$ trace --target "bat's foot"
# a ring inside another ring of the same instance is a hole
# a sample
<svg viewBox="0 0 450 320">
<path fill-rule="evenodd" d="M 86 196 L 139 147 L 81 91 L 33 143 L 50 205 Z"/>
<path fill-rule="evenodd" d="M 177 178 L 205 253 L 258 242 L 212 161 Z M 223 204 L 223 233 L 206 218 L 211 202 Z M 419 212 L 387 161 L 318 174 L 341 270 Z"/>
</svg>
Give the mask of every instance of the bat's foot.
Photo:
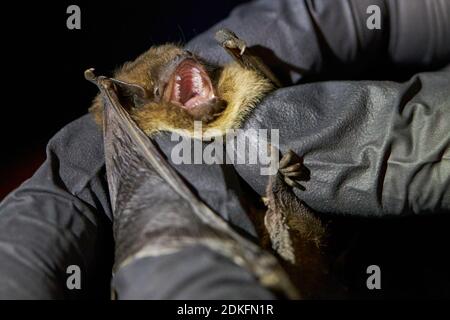
<svg viewBox="0 0 450 320">
<path fill-rule="evenodd" d="M 297 188 L 301 190 L 305 190 L 305 188 L 298 182 L 306 179 L 305 178 L 308 176 L 308 170 L 303 164 L 303 158 L 299 156 L 291 150 L 284 154 L 280 161 L 279 166 L 279 172 L 283 178 L 287 185 L 293 188 Z"/>
</svg>

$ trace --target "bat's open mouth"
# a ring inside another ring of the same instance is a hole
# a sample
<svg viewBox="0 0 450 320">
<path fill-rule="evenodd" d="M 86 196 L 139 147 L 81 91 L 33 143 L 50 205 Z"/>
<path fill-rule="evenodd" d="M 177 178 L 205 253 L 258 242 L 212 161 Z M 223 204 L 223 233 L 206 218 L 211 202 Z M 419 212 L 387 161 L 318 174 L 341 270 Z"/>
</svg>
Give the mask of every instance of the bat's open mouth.
<svg viewBox="0 0 450 320">
<path fill-rule="evenodd" d="M 213 86 L 209 77 L 202 65 L 193 59 L 187 58 L 182 61 L 175 69 L 168 82 L 164 92 L 164 98 L 168 101 L 175 103 L 186 109 L 191 109 L 208 104 L 215 98 Z"/>
</svg>

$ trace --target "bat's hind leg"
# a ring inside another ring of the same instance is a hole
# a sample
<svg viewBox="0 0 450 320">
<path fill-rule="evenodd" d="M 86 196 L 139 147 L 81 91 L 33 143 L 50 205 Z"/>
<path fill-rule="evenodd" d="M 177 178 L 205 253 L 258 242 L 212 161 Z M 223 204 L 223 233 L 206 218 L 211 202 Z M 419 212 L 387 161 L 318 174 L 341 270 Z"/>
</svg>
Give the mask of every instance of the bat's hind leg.
<svg viewBox="0 0 450 320">
<path fill-rule="evenodd" d="M 305 205 L 297 196 L 294 192 L 294 188 L 305 189 L 299 182 L 308 178 L 309 172 L 303 165 L 303 159 L 296 154 L 291 149 L 280 159 L 278 170 L 276 173 L 269 177 L 269 182 L 266 189 L 266 204 L 268 208 L 265 216 L 264 223 L 270 239 L 272 248 L 284 259 L 295 265 L 299 259 L 299 255 L 298 244 L 315 244 L 315 247 L 320 248 L 322 236 L 324 235 L 325 231 L 319 219 L 315 217 L 314 212 Z"/>
<path fill-rule="evenodd" d="M 326 230 L 321 221 L 311 209 L 293 193 L 295 188 L 304 189 L 299 182 L 308 178 L 309 172 L 303 165 L 303 159 L 290 150 L 281 158 L 278 171 L 270 177 L 266 192 L 268 207 L 264 220 L 269 247 L 279 256 L 284 267 L 299 290 L 302 296 L 311 298 L 326 295 L 328 280 L 328 267 L 322 250 L 326 239 Z"/>
</svg>

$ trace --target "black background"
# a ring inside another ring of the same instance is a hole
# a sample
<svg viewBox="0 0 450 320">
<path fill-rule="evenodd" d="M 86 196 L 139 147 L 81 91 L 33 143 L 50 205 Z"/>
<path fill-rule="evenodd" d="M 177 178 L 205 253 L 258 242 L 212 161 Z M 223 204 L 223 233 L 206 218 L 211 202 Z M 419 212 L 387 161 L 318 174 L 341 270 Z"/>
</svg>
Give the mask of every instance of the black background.
<svg viewBox="0 0 450 320">
<path fill-rule="evenodd" d="M 96 87 L 85 80 L 83 74 L 84 70 L 90 67 L 95 67 L 98 73 L 109 74 L 124 62 L 133 59 L 152 45 L 168 42 L 185 42 L 227 16 L 235 6 L 246 1 L 240 0 L 218 1 L 199 0 L 179 1 L 170 0 L 160 1 L 126 1 L 117 2 L 97 1 L 62 1 L 16 2 L 2 8 L 3 80 L 4 84 L 1 123 L 1 145 L 2 155 L 0 165 L 0 200 L 13 188 L 32 174 L 45 158 L 45 143 L 64 125 L 86 113 L 91 102 L 97 91 Z M 70 4 L 77 4 L 81 10 L 81 30 L 69 30 L 66 26 L 66 21 L 69 16 L 66 11 Z"/>
</svg>

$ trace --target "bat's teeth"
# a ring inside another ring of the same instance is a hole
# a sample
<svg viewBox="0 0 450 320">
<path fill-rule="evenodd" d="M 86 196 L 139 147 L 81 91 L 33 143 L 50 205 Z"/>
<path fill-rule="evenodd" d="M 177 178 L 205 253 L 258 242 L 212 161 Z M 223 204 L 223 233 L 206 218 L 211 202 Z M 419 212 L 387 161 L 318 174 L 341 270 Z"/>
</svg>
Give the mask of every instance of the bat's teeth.
<svg viewBox="0 0 450 320">
<path fill-rule="evenodd" d="M 214 96 L 213 88 L 208 75 L 205 70 L 203 70 L 202 65 L 191 59 L 187 59 L 180 63 L 173 75 L 168 87 L 171 92 L 169 97 L 172 102 L 175 102 L 186 108 L 192 108 L 201 105 L 210 101 Z"/>
<path fill-rule="evenodd" d="M 194 92 L 198 94 L 202 94 L 205 90 L 203 90 L 203 80 L 200 72 L 201 71 L 196 68 L 193 68 L 192 73 L 192 80 Z"/>
<path fill-rule="evenodd" d="M 175 98 L 177 101 L 180 100 L 181 93 L 179 92 L 181 91 L 180 86 L 181 77 L 178 74 L 176 77 L 175 85 L 174 90 L 175 88 Z"/>
</svg>

